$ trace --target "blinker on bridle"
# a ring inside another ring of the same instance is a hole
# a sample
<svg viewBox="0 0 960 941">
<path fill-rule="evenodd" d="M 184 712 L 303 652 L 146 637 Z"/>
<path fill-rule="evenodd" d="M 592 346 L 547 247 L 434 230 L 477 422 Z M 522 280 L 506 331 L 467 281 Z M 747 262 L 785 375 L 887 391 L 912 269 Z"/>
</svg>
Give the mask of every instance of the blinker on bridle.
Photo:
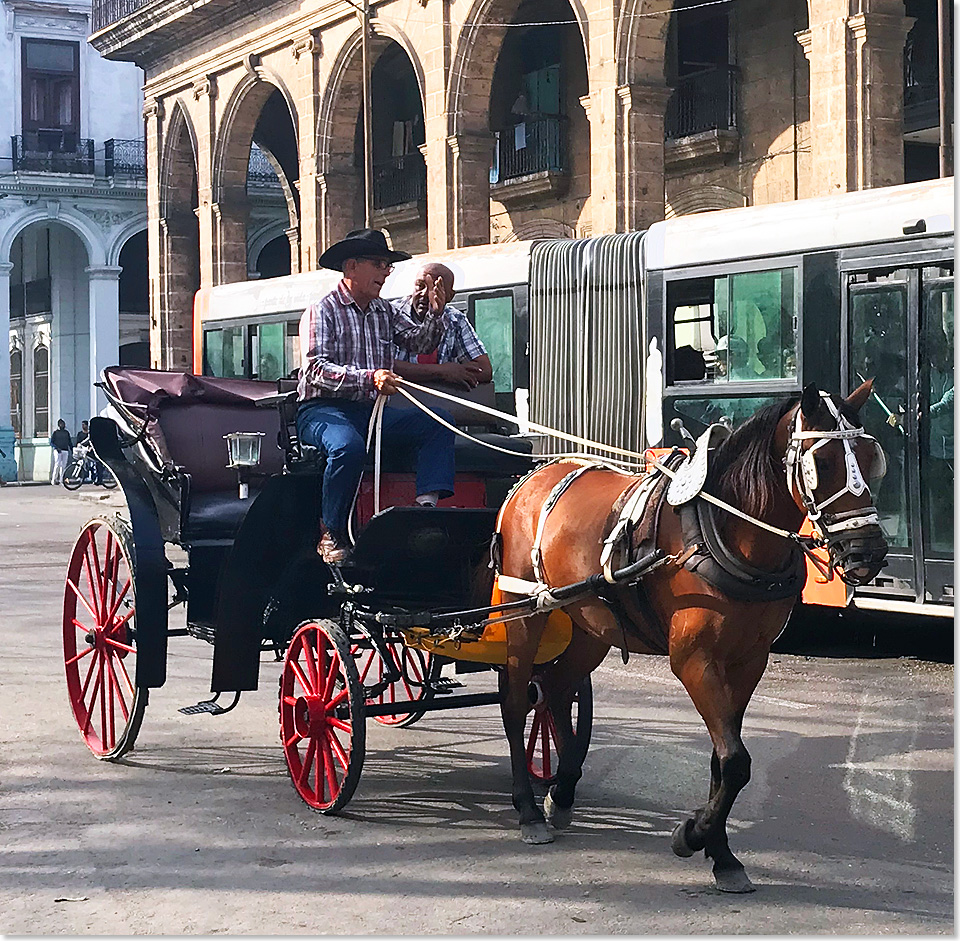
<svg viewBox="0 0 960 941">
<path fill-rule="evenodd" d="M 874 449 L 874 459 L 871 465 L 870 481 L 876 484 L 886 472 L 886 460 L 879 443 L 860 426 L 852 424 L 839 410 L 828 393 L 820 391 L 821 399 L 837 423 L 835 431 L 802 430 L 802 408 L 797 408 L 793 429 L 784 459 L 787 476 L 788 488 L 792 490 L 795 482 L 811 521 L 816 522 L 827 537 L 871 525 L 879 526 L 879 517 L 874 505 L 844 513 L 823 515 L 826 509 L 846 493 L 858 496 L 871 489 L 861 470 L 851 442 L 857 439 L 871 442 Z M 844 486 L 832 495 L 818 503 L 815 494 L 819 481 L 815 451 L 834 440 L 840 440 L 843 446 L 846 475 Z M 805 450 L 801 449 L 802 441 L 815 440 L 815 444 Z"/>
</svg>

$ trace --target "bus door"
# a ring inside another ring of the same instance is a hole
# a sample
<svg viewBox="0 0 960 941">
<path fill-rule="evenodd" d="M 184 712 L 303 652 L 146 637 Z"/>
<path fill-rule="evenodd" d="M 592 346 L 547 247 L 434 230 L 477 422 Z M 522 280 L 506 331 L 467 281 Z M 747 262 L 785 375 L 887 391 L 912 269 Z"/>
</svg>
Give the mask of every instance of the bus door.
<svg viewBox="0 0 960 941">
<path fill-rule="evenodd" d="M 953 263 L 945 262 L 931 265 L 849 271 L 846 278 L 844 366 L 848 392 L 868 378 L 874 378 L 873 393 L 860 412 L 865 428 L 879 440 L 887 456 L 887 473 L 874 498 L 889 547 L 888 564 L 863 593 L 934 603 L 953 603 Z"/>
</svg>

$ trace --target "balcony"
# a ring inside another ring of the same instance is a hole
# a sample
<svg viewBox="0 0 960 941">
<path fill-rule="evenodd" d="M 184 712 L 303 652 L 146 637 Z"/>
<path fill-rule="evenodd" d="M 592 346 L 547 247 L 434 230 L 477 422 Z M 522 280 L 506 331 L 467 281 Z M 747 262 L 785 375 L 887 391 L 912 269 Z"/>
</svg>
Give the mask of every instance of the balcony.
<svg viewBox="0 0 960 941">
<path fill-rule="evenodd" d="M 247 182 L 248 190 L 251 186 L 279 190 L 281 185 L 276 172 L 266 155 L 256 144 L 252 142 L 248 162 Z"/>
<path fill-rule="evenodd" d="M 94 171 L 94 141 L 87 139 L 80 139 L 74 134 L 58 129 L 41 130 L 11 137 L 12 167 L 15 172 L 37 172 L 93 175 Z"/>
<path fill-rule="evenodd" d="M 151 0 L 94 0 L 92 7 L 92 32 L 97 32 L 136 12 L 147 5 Z"/>
<path fill-rule="evenodd" d="M 491 196 L 501 202 L 508 203 L 529 202 L 545 195 L 562 196 L 569 185 L 570 170 L 567 141 L 568 135 L 568 119 L 560 115 L 546 115 L 522 122 L 518 125 L 495 132 L 494 166 L 491 170 Z"/>
<path fill-rule="evenodd" d="M 385 210 L 412 203 L 418 203 L 426 198 L 426 168 L 424 158 L 418 150 L 413 152 L 375 163 L 373 169 L 373 201 L 375 210 Z"/>
<path fill-rule="evenodd" d="M 737 129 L 737 115 L 739 99 L 739 69 L 734 66 L 720 66 L 692 74 L 679 79 L 667 106 L 665 121 L 665 139 L 674 140 L 712 130 L 727 131 Z"/>
<path fill-rule="evenodd" d="M 104 175 L 108 178 L 124 177 L 129 179 L 140 180 L 146 180 L 146 157 L 145 140 L 136 140 L 110 139 L 104 142 Z"/>
</svg>

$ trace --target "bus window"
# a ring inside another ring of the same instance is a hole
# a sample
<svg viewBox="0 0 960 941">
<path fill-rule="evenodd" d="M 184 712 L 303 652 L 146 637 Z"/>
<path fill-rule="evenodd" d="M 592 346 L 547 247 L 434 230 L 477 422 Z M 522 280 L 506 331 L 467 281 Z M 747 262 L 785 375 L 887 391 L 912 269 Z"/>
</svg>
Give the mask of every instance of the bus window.
<svg viewBox="0 0 960 941">
<path fill-rule="evenodd" d="M 286 328 L 284 346 L 284 374 L 289 377 L 297 373 L 301 364 L 301 355 L 299 331 L 299 320 L 286 321 Z"/>
<path fill-rule="evenodd" d="M 256 379 L 272 381 L 278 379 L 284 374 L 285 344 L 285 332 L 286 324 L 281 322 L 257 325 L 255 335 L 256 346 L 253 352 L 256 369 Z"/>
<path fill-rule="evenodd" d="M 670 383 L 701 381 L 716 383 L 796 379 L 797 373 L 795 268 L 786 268 L 768 271 L 746 272 L 668 282 L 667 302 L 671 343 L 668 378 Z"/>
<path fill-rule="evenodd" d="M 710 397 L 683 397 L 670 400 L 677 416 L 681 418 L 687 429 L 697 438 L 710 424 L 724 422 L 734 429 L 753 416 L 758 410 L 779 400 L 778 396 L 725 397 L 712 396 Z"/>
<path fill-rule="evenodd" d="M 204 374 L 222 378 L 245 378 L 244 363 L 244 327 L 225 327 L 225 328 L 209 329 L 204 332 Z"/>
<path fill-rule="evenodd" d="M 924 326 L 926 381 L 925 406 L 928 418 L 923 429 L 921 462 L 923 476 L 925 556 L 935 558 L 953 558 L 954 478 L 953 469 L 954 447 L 954 329 L 953 284 L 948 272 L 928 268 L 923 271 L 922 313 Z"/>
<path fill-rule="evenodd" d="M 514 389 L 513 376 L 513 294 L 472 298 L 475 329 L 489 356 L 493 370 L 494 391 L 498 393 L 512 393 Z"/>
</svg>

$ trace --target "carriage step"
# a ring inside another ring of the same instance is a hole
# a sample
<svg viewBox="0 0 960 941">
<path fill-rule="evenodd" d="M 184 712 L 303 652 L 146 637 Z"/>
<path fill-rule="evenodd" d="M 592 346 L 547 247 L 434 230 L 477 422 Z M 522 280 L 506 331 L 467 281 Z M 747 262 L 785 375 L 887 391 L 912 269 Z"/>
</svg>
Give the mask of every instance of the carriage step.
<svg viewBox="0 0 960 941">
<path fill-rule="evenodd" d="M 465 684 L 451 678 L 445 677 L 441 677 L 434 680 L 429 681 L 424 685 L 438 695 L 451 693 L 456 689 L 463 688 Z"/>
<path fill-rule="evenodd" d="M 217 701 L 221 693 L 215 694 L 212 700 L 201 701 L 193 705 L 179 708 L 179 712 L 186 715 L 197 715 L 201 714 L 218 715 L 224 714 L 232 710 L 238 704 L 241 692 L 237 691 L 231 704 L 227 706 L 220 705 Z"/>
</svg>

